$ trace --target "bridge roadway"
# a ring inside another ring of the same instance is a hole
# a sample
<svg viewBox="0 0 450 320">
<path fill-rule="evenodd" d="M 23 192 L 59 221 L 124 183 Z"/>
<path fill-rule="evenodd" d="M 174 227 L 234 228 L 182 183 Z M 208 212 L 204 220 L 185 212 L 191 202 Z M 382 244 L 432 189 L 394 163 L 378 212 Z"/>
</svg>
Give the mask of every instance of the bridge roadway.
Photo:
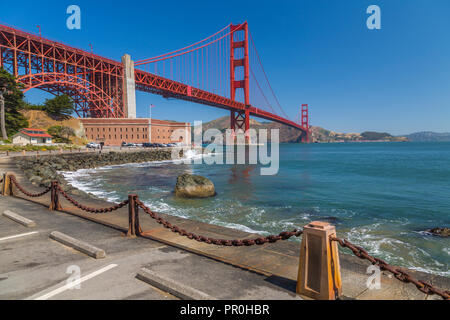
<svg viewBox="0 0 450 320">
<path fill-rule="evenodd" d="M 173 297 L 155 289 L 148 289 L 134 277 L 141 267 L 146 266 L 166 277 L 207 293 L 219 299 L 294 299 L 300 242 L 287 241 L 251 247 L 219 247 L 197 242 L 173 233 L 161 226 L 141 212 L 140 217 L 142 229 L 150 233 L 147 238 L 128 239 L 121 235 L 129 228 L 127 207 L 112 213 L 92 215 L 73 208 L 65 199 L 61 201 L 64 212 L 53 213 L 47 210 L 50 199 L 47 195 L 35 201 L 0 197 L 0 212 L 8 209 L 37 222 L 39 235 L 10 242 L 0 252 L 1 256 L 8 256 L 0 264 L 0 299 L 21 299 L 49 290 L 67 278 L 64 267 L 78 262 L 88 272 L 112 263 L 119 264 L 117 268 L 107 272 L 86 286 L 86 292 L 67 292 L 54 298 L 75 299 L 168 299 Z M 350 255 L 340 254 L 344 298 L 368 300 L 377 299 L 441 299 L 436 296 L 427 297 L 412 285 L 403 283 L 387 274 L 382 275 L 381 290 L 368 290 L 366 284 L 368 277 L 366 273 L 369 263 Z M 255 238 L 254 234 L 161 214 L 172 223 L 197 234 L 224 239 L 245 238 Z M 65 249 L 48 239 L 48 234 L 56 230 L 77 237 L 107 251 L 107 259 L 94 261 L 86 256 L 74 253 L 69 249 Z M 32 192 L 40 190 L 26 181 L 10 160 L 3 158 L 0 162 L 0 172 L 15 172 L 20 183 Z M 450 288 L 450 279 L 410 270 L 412 275 L 442 288 Z M 0 216 L 0 238 L 28 231 Z M 81 196 L 75 196 L 82 204 L 94 207 L 107 207 L 112 205 L 104 201 Z M 97 285 L 104 289 L 111 280 L 111 290 L 97 290 Z"/>
</svg>

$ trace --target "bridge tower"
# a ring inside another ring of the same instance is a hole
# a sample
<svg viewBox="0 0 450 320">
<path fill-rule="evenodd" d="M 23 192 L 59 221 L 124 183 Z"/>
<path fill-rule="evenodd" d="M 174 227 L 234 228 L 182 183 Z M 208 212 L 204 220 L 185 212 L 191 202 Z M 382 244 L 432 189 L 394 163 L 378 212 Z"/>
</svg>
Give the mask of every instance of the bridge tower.
<svg viewBox="0 0 450 320">
<path fill-rule="evenodd" d="M 247 110 L 231 110 L 231 129 L 234 133 L 238 130 L 243 130 L 246 134 L 246 140 L 248 141 L 249 137 L 247 134 L 250 127 L 249 121 L 250 117 L 248 108 L 250 107 L 249 88 L 249 41 L 248 25 L 246 21 L 244 24 L 238 25 L 231 25 L 230 28 L 231 34 L 230 39 L 231 43 L 230 48 L 230 94 L 231 100 L 236 100 L 236 89 L 243 89 L 244 93 L 244 102 Z M 244 73 L 244 79 L 236 80 L 236 68 L 243 67 Z M 243 57 L 235 58 L 236 54 L 235 49 L 243 48 Z M 244 32 L 244 40 L 236 40 L 235 34 L 238 32 Z"/>
<path fill-rule="evenodd" d="M 310 139 L 311 138 L 310 135 L 311 135 L 309 121 L 309 106 L 308 104 L 304 104 L 302 105 L 301 114 L 301 124 L 304 129 L 305 129 L 306 133 L 302 135 L 302 143 L 307 143 L 311 142 Z"/>
<path fill-rule="evenodd" d="M 136 118 L 136 97 L 135 90 L 136 92 L 135 77 L 135 72 L 134 63 L 131 59 L 130 55 L 126 54 L 122 58 L 122 62 L 124 70 L 123 83 L 123 94 L 124 112 L 126 117 L 132 119 Z"/>
</svg>

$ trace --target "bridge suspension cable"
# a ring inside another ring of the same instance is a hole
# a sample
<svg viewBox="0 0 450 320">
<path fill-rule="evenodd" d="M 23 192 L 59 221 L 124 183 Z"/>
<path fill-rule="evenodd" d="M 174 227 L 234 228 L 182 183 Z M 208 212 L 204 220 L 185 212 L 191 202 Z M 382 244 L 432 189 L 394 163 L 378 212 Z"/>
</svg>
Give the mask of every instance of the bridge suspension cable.
<svg viewBox="0 0 450 320">
<path fill-rule="evenodd" d="M 237 26 L 228 25 L 211 35 L 192 44 L 176 50 L 150 58 L 136 61 L 135 66 L 144 71 L 199 89 L 227 98 L 233 99 L 231 93 L 232 89 L 230 85 L 232 81 L 243 81 L 245 77 L 245 70 L 241 64 L 234 71 L 234 80 L 231 79 L 231 57 L 235 61 L 243 60 L 245 55 L 245 47 L 232 45 L 247 41 L 249 45 L 249 87 L 250 105 L 280 117 L 288 118 L 281 105 L 270 83 L 251 35 L 247 39 L 243 27 L 245 22 Z M 245 103 L 244 90 L 238 88 L 233 96 L 236 101 Z"/>
<path fill-rule="evenodd" d="M 266 89 L 268 92 L 266 96 L 270 95 L 278 108 L 280 113 L 276 112 L 275 113 L 288 119 L 289 118 L 285 112 L 278 99 L 271 85 L 266 72 L 263 66 L 262 61 L 254 43 L 253 38 L 251 32 L 249 32 L 249 38 L 252 50 L 254 54 L 250 55 L 254 57 L 253 61 L 250 65 L 250 69 L 259 70 L 261 75 L 263 79 L 262 83 L 266 84 Z M 263 90 L 261 88 L 261 93 Z"/>
</svg>

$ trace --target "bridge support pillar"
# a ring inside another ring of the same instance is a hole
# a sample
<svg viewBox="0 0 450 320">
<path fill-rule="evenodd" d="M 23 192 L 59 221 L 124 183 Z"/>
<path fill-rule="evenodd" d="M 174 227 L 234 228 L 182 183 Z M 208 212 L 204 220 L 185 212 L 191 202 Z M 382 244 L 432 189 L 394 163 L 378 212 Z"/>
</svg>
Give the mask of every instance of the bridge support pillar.
<svg viewBox="0 0 450 320">
<path fill-rule="evenodd" d="M 240 25 L 231 25 L 230 28 L 231 33 L 230 40 L 230 96 L 231 100 L 236 101 L 236 93 L 237 89 L 242 89 L 244 96 L 244 103 L 247 108 L 250 106 L 250 99 L 249 80 L 250 76 L 249 59 L 249 35 L 247 22 Z M 248 109 L 245 110 L 231 111 L 231 129 L 234 136 L 236 132 L 243 130 L 245 133 L 245 140 L 247 144 L 251 141 L 247 131 L 250 129 L 249 120 L 250 118 Z M 236 79 L 236 68 L 243 68 L 243 79 Z M 242 52 L 235 52 L 236 49 L 241 49 Z"/>
<path fill-rule="evenodd" d="M 134 63 L 131 59 L 130 55 L 126 54 L 122 57 L 122 62 L 124 67 L 123 88 L 124 112 L 127 118 L 136 118 L 136 107 L 135 80 Z"/>
<path fill-rule="evenodd" d="M 302 126 L 305 130 L 305 134 L 302 135 L 301 142 L 304 143 L 310 143 L 311 141 L 311 132 L 309 122 L 309 106 L 308 104 L 304 104 L 302 105 L 301 116 L 301 122 Z"/>
<path fill-rule="evenodd" d="M 242 110 L 237 111 L 231 111 L 231 117 L 230 115 L 231 122 L 231 126 L 230 126 L 234 137 L 235 137 L 237 133 L 245 133 L 245 139 L 246 143 L 250 143 L 250 138 L 248 134 L 250 127 L 250 121 L 249 123 L 250 118 L 249 111 L 247 110 Z"/>
</svg>

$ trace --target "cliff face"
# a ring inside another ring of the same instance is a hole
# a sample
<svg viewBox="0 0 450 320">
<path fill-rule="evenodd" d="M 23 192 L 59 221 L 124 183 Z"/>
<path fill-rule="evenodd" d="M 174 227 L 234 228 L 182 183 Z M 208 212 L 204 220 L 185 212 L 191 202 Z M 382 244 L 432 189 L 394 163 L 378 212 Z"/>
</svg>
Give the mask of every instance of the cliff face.
<svg viewBox="0 0 450 320">
<path fill-rule="evenodd" d="M 311 127 L 312 137 L 312 142 L 340 142 L 385 141 L 408 141 L 407 137 L 394 137 L 388 133 L 366 132 L 361 134 L 359 133 L 339 133 L 327 130 L 316 126 Z M 278 123 L 270 122 L 259 122 L 251 118 L 250 124 L 251 128 L 258 130 L 261 129 L 280 129 L 280 143 L 297 143 L 301 141 L 301 132 L 298 130 Z M 213 128 L 217 129 L 223 132 L 230 127 L 230 120 L 227 116 L 203 124 L 203 131 Z"/>
</svg>

